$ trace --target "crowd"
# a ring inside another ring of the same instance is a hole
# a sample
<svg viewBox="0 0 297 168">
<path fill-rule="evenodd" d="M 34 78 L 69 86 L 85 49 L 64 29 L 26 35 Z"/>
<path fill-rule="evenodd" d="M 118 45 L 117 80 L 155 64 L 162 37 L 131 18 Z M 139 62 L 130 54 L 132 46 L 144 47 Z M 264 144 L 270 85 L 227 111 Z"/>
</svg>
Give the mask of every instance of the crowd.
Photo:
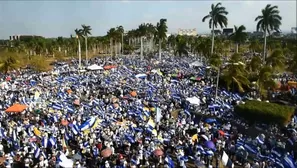
<svg viewBox="0 0 297 168">
<path fill-rule="evenodd" d="M 213 79 L 206 74 L 207 69 L 204 65 L 188 64 L 197 61 L 192 58 L 166 58 L 162 61 L 123 57 L 111 60 L 95 58 L 89 61 L 92 65 L 85 70 L 76 71 L 78 61 L 74 60 L 70 63 L 57 63 L 51 73 L 34 73 L 30 70 L 14 71 L 2 78 L 0 105 L 1 110 L 0 137 L 0 166 L 5 167 L 22 167 L 29 168 L 38 167 L 42 168 L 51 167 L 60 168 L 79 167 L 95 168 L 156 167 L 218 167 L 222 164 L 228 167 L 239 165 L 256 168 L 272 167 L 295 168 L 297 159 L 297 143 L 296 120 L 292 119 L 284 134 L 277 126 L 271 127 L 265 131 L 253 130 L 256 135 L 246 134 L 251 127 L 241 119 L 233 114 L 233 105 L 244 102 L 244 97 L 224 90 L 219 90 L 217 99 L 215 99 L 215 87 Z"/>
</svg>

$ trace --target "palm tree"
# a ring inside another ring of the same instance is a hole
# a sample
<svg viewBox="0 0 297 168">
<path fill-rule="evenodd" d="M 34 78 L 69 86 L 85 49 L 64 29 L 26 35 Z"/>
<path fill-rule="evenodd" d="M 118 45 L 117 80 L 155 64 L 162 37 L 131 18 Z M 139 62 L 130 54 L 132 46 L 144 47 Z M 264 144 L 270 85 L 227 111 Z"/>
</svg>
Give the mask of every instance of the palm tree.
<svg viewBox="0 0 297 168">
<path fill-rule="evenodd" d="M 116 52 L 119 48 L 119 41 L 122 47 L 123 44 L 122 43 L 123 38 L 122 40 L 122 38 L 124 34 L 124 30 L 123 26 L 118 26 L 116 29 L 116 40 L 115 38 L 116 42 Z"/>
<path fill-rule="evenodd" d="M 263 57 L 265 61 L 267 55 L 266 50 L 266 42 L 267 32 L 269 35 L 271 31 L 275 31 L 279 32 L 282 18 L 279 14 L 280 13 L 277 6 L 273 6 L 270 4 L 269 4 L 263 9 L 262 10 L 262 15 L 257 16 L 254 21 L 258 21 L 257 26 L 257 31 L 262 30 L 264 33 L 264 42 Z"/>
<path fill-rule="evenodd" d="M 261 43 L 260 45 L 259 40 L 255 39 L 251 41 L 249 46 L 249 50 L 253 52 L 253 53 L 258 52 L 260 52 L 261 48 Z"/>
<path fill-rule="evenodd" d="M 297 52 L 295 52 L 295 54 L 290 58 L 290 62 L 291 62 L 289 65 L 288 69 L 292 72 L 296 74 L 297 72 Z"/>
<path fill-rule="evenodd" d="M 177 52 L 179 56 L 185 55 L 188 56 L 188 52 L 189 48 L 187 45 L 187 41 L 186 41 L 185 37 L 179 35 L 175 38 L 176 42 L 174 54 L 177 55 Z"/>
<path fill-rule="evenodd" d="M 285 58 L 281 49 L 278 49 L 274 50 L 266 60 L 266 65 L 272 67 L 273 67 L 274 72 L 276 72 L 284 69 L 285 65 Z"/>
<path fill-rule="evenodd" d="M 111 58 L 113 55 L 113 40 L 115 40 L 116 39 L 118 35 L 117 36 L 118 33 L 116 29 L 117 28 L 110 28 L 110 29 L 107 33 L 107 37 L 109 38 L 110 42 L 110 50 Z"/>
<path fill-rule="evenodd" d="M 234 92 L 234 85 L 236 85 L 239 90 L 239 91 L 243 92 L 244 91 L 243 86 L 248 86 L 250 83 L 247 77 L 247 72 L 245 69 L 243 64 L 235 63 L 229 63 L 226 68 L 223 72 L 223 78 L 226 83 L 228 88 L 230 88 L 231 83 Z"/>
<path fill-rule="evenodd" d="M 92 30 L 90 26 L 87 26 L 83 24 L 84 25 L 80 25 L 82 26 L 81 33 L 83 38 L 84 36 L 85 42 L 85 48 L 86 60 L 86 64 L 88 64 L 88 50 L 87 39 L 90 34 L 91 36 L 91 30 Z"/>
<path fill-rule="evenodd" d="M 258 75 L 257 85 L 258 87 L 258 91 L 260 95 L 262 92 L 262 88 L 265 89 L 269 88 L 270 87 L 275 87 L 276 84 L 275 81 L 274 82 L 272 75 L 273 77 L 273 68 L 269 66 L 266 66 L 262 67 Z"/>
<path fill-rule="evenodd" d="M 158 41 L 159 51 L 159 60 L 163 59 L 161 57 L 162 44 L 166 38 L 167 28 L 168 28 L 166 24 L 167 20 L 168 19 L 159 19 L 161 20 L 157 23 L 155 36 L 156 38 L 157 43 Z"/>
<path fill-rule="evenodd" d="M 236 26 L 234 26 L 235 31 L 234 33 L 230 35 L 230 38 L 235 42 L 236 46 L 236 53 L 238 53 L 238 51 L 239 45 L 246 41 L 247 37 L 247 33 L 243 31 L 247 30 L 246 29 L 244 25 L 242 25 L 238 27 Z"/>
<path fill-rule="evenodd" d="M 252 73 L 258 73 L 258 72 L 260 69 L 262 65 L 262 61 L 260 57 L 258 56 L 253 56 L 249 63 L 248 62 L 247 69 Z"/>
<path fill-rule="evenodd" d="M 212 4 L 211 6 L 211 10 L 208 15 L 205 16 L 202 20 L 202 22 L 205 22 L 206 19 L 210 19 L 209 22 L 209 28 L 212 29 L 212 41 L 211 54 L 213 54 L 214 48 L 214 28 L 217 28 L 219 24 L 221 28 L 226 27 L 228 23 L 228 19 L 227 19 L 226 15 L 228 15 L 228 13 L 225 8 L 226 7 L 221 6 L 221 3 L 217 3 L 216 5 Z"/>
<path fill-rule="evenodd" d="M 83 34 L 82 35 L 82 30 L 80 29 L 75 29 L 76 39 L 77 37 L 78 43 L 78 49 L 79 63 L 79 70 L 81 67 L 81 49 L 80 38 L 81 38 Z"/>
</svg>

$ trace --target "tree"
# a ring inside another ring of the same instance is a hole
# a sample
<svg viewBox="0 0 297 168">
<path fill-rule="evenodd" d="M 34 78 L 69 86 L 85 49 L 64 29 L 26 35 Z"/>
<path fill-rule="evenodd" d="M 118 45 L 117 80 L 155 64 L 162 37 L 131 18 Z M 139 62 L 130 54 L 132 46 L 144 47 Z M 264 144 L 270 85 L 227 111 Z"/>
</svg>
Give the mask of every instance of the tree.
<svg viewBox="0 0 297 168">
<path fill-rule="evenodd" d="M 0 64 L 0 71 L 5 73 L 5 74 L 10 71 L 19 68 L 19 65 L 20 61 L 18 59 L 18 55 L 17 55 L 14 53 L 10 52 L 1 53 L 4 55 L 4 57 L 1 57 Z"/>
<path fill-rule="evenodd" d="M 274 72 L 277 72 L 283 70 L 285 65 L 285 58 L 281 49 L 278 49 L 274 50 L 266 60 L 266 65 L 272 67 L 273 67 Z"/>
<path fill-rule="evenodd" d="M 297 52 L 295 52 L 295 53 L 292 57 L 291 59 L 290 57 L 290 63 L 288 68 L 289 70 L 290 71 L 296 74 L 297 72 Z"/>
<path fill-rule="evenodd" d="M 273 74 L 273 68 L 269 66 L 266 66 L 262 67 L 258 75 L 257 83 L 259 95 L 260 94 L 262 93 L 262 89 L 274 88 L 276 85 L 275 81 L 274 81 L 272 76 Z"/>
<path fill-rule="evenodd" d="M 230 35 L 231 40 L 233 40 L 233 41 L 236 45 L 236 53 L 238 53 L 238 51 L 239 45 L 246 41 L 247 37 L 247 33 L 243 31 L 247 30 L 246 29 L 244 25 L 242 25 L 238 27 L 236 26 L 234 26 L 235 31 L 234 33 Z"/>
<path fill-rule="evenodd" d="M 78 43 L 78 49 L 79 63 L 79 70 L 81 67 L 81 49 L 80 38 L 81 38 L 83 34 L 82 35 L 82 30 L 80 29 L 75 29 L 75 32 Z"/>
<path fill-rule="evenodd" d="M 260 45 L 259 40 L 255 39 L 254 39 L 252 40 L 251 41 L 249 46 L 249 50 L 253 52 L 253 53 L 258 52 L 258 53 L 261 52 L 262 48 L 261 50 L 261 43 Z"/>
<path fill-rule="evenodd" d="M 265 62 L 267 54 L 266 51 L 266 42 L 267 32 L 269 35 L 271 31 L 275 31 L 279 32 L 282 18 L 279 14 L 280 13 L 277 6 L 273 6 L 270 4 L 269 4 L 263 9 L 261 10 L 262 14 L 256 17 L 255 20 L 255 21 L 259 22 L 257 24 L 257 31 L 262 30 L 264 33 L 264 41 L 263 56 Z"/>
<path fill-rule="evenodd" d="M 118 36 L 117 33 L 118 33 L 116 29 L 117 28 L 110 28 L 110 29 L 107 33 L 107 37 L 109 38 L 110 42 L 110 53 L 112 57 L 113 55 L 113 42 L 117 37 Z"/>
<path fill-rule="evenodd" d="M 187 42 L 183 36 L 178 35 L 175 40 L 176 40 L 176 44 L 174 53 L 175 53 L 176 56 L 178 54 L 180 56 L 184 55 L 188 56 L 188 51 L 189 49 L 187 45 Z"/>
<path fill-rule="evenodd" d="M 90 26 L 87 26 L 83 24 L 84 25 L 80 25 L 82 26 L 81 33 L 82 37 L 84 37 L 85 41 L 85 49 L 86 59 L 86 63 L 88 63 L 88 50 L 87 39 L 90 34 L 91 36 L 91 30 L 92 30 Z"/>
<path fill-rule="evenodd" d="M 202 20 L 202 22 L 205 22 L 206 19 L 209 19 L 209 28 L 212 29 L 212 41 L 211 54 L 213 54 L 214 48 L 214 28 L 217 28 L 219 24 L 221 28 L 226 27 L 228 23 L 228 19 L 227 19 L 226 15 L 228 15 L 228 13 L 225 8 L 226 7 L 221 6 L 221 3 L 217 3 L 216 5 L 212 4 L 211 6 L 211 10 L 208 15 L 205 16 Z"/>
<path fill-rule="evenodd" d="M 244 91 L 243 86 L 248 86 L 250 83 L 247 77 L 247 73 L 248 74 L 244 67 L 244 64 L 241 63 L 242 59 L 242 57 L 240 54 L 236 53 L 232 55 L 231 58 L 226 66 L 224 71 L 223 72 L 223 79 L 226 83 L 229 90 L 231 84 L 234 92 L 234 90 L 235 84 L 241 93 L 242 92 Z"/>
<path fill-rule="evenodd" d="M 167 20 L 168 19 L 159 19 L 161 20 L 157 23 L 156 28 L 156 34 L 155 32 L 156 41 L 158 42 L 159 52 L 159 60 L 161 60 L 161 56 L 162 44 L 166 38 L 167 28 L 168 28 L 166 24 Z"/>
<path fill-rule="evenodd" d="M 258 72 L 260 69 L 262 65 L 262 61 L 260 57 L 258 56 L 253 56 L 250 62 L 248 63 L 247 68 L 251 73 L 257 73 L 258 75 Z"/>
</svg>

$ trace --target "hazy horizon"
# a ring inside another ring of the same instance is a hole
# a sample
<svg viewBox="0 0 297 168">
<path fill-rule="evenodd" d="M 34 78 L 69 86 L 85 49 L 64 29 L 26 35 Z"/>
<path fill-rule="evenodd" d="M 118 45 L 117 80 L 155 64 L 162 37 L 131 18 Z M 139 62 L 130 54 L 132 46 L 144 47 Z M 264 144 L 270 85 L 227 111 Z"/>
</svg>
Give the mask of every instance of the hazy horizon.
<svg viewBox="0 0 297 168">
<path fill-rule="evenodd" d="M 208 21 L 202 23 L 202 18 L 209 13 L 211 4 L 219 1 L 133 1 L 43 1 L 0 1 L 0 39 L 7 39 L 12 35 L 40 35 L 48 38 L 61 36 L 68 37 L 74 33 L 74 29 L 79 28 L 84 24 L 92 26 L 92 36 L 100 36 L 105 35 L 110 28 L 122 25 L 126 31 L 137 28 L 139 24 L 146 22 L 156 24 L 160 18 L 167 18 L 168 33 L 177 33 L 178 28 L 187 29 L 191 29 L 196 28 L 198 34 L 209 34 Z M 278 5 L 282 19 L 281 32 L 290 32 L 291 27 L 296 27 L 296 1 L 220 1 L 224 7 L 229 12 L 228 19 L 228 28 L 233 28 L 234 26 L 245 25 L 247 31 L 252 32 L 256 30 L 256 26 L 255 17 L 261 14 L 261 11 L 267 4 Z"/>
</svg>

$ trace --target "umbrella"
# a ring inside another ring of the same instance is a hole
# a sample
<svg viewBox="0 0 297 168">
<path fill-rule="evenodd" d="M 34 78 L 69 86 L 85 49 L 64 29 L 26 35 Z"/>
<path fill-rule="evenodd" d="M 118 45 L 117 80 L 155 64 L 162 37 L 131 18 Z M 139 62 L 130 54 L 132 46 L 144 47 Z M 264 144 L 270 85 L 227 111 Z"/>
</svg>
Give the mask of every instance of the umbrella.
<svg viewBox="0 0 297 168">
<path fill-rule="evenodd" d="M 208 137 L 207 136 L 203 134 L 203 135 L 200 136 L 207 141 L 208 141 Z"/>
<path fill-rule="evenodd" d="M 225 132 L 221 130 L 219 130 L 218 133 L 223 136 L 225 135 Z"/>
<path fill-rule="evenodd" d="M 111 149 L 109 148 L 107 148 L 101 151 L 101 156 L 105 158 L 109 157 L 112 153 Z"/>
<path fill-rule="evenodd" d="M 103 67 L 105 71 L 106 70 L 109 70 L 117 67 L 115 66 L 117 65 L 108 65 Z"/>
<path fill-rule="evenodd" d="M 70 123 L 66 120 L 62 120 L 61 123 L 63 126 L 66 126 Z"/>
<path fill-rule="evenodd" d="M 214 145 L 213 141 L 209 141 L 211 140 L 207 141 L 206 140 L 205 145 L 206 147 L 212 149 L 217 149 L 215 147 L 215 143 Z"/>
<path fill-rule="evenodd" d="M 156 149 L 154 152 L 154 155 L 157 156 L 161 156 L 165 153 L 160 149 Z"/>
<path fill-rule="evenodd" d="M 212 118 L 208 118 L 204 121 L 209 124 L 218 122 L 215 120 L 217 119 Z"/>
<path fill-rule="evenodd" d="M 192 141 L 194 142 L 194 141 L 198 140 L 198 134 L 194 134 L 192 137 Z"/>
<path fill-rule="evenodd" d="M 136 97 L 137 96 L 137 92 L 136 91 L 132 91 L 131 93 L 130 91 L 130 95 L 133 97 Z"/>
<path fill-rule="evenodd" d="M 14 104 L 14 105 L 5 110 L 5 112 L 14 112 L 18 113 L 23 111 L 28 107 L 26 105 L 18 104 Z"/>
<path fill-rule="evenodd" d="M 202 79 L 199 77 L 191 77 L 190 80 L 195 81 L 200 81 Z"/>
</svg>

